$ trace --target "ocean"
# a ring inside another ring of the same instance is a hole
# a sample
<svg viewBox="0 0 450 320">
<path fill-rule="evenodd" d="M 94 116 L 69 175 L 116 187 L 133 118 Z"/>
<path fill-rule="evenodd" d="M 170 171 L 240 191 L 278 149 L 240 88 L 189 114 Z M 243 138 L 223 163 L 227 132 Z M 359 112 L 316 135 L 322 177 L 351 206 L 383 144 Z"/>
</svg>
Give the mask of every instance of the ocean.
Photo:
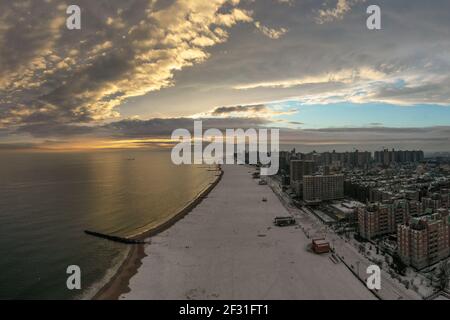
<svg viewBox="0 0 450 320">
<path fill-rule="evenodd" d="M 86 229 L 124 237 L 137 234 L 157 225 L 177 212 L 193 199 L 215 179 L 216 173 L 206 166 L 183 165 L 179 166 L 172 165 L 169 151 L 155 151 L 134 150 L 70 153 L 0 153 L 0 299 L 81 299 L 91 297 L 115 271 L 126 256 L 128 246 L 83 234 Z M 66 284 L 67 276 L 66 271 L 69 264 L 81 267 L 81 280 L 82 290 L 68 290 Z"/>
</svg>

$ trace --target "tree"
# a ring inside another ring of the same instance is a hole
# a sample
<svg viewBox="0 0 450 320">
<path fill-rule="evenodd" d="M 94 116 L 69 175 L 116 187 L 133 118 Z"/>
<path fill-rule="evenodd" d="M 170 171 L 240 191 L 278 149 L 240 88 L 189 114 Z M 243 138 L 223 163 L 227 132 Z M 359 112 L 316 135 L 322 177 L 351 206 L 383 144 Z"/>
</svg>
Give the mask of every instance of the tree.
<svg viewBox="0 0 450 320">
<path fill-rule="evenodd" d="M 397 273 L 401 275 L 405 275 L 407 266 L 402 260 L 398 254 L 397 253 L 393 256 L 392 267 Z"/>
<path fill-rule="evenodd" d="M 438 287 L 440 290 L 444 290 L 448 288 L 448 285 L 450 277 L 450 264 L 447 262 L 449 261 L 444 261 L 440 264 L 437 278 L 438 276 Z"/>
</svg>

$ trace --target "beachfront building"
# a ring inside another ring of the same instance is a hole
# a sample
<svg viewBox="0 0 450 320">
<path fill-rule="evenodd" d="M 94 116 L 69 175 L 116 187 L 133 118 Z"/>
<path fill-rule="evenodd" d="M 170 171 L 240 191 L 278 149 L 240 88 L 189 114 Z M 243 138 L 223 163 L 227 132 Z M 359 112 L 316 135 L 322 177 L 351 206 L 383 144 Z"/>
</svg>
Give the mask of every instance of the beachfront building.
<svg viewBox="0 0 450 320">
<path fill-rule="evenodd" d="M 369 240 L 377 236 L 388 234 L 394 232 L 393 223 L 392 207 L 389 204 L 374 203 L 367 206 L 362 207 L 358 208 L 358 218 L 359 232 L 360 236 L 364 238 Z"/>
<path fill-rule="evenodd" d="M 358 215 L 359 236 L 369 240 L 375 237 L 395 233 L 397 229 L 397 225 L 405 223 L 409 219 L 408 202 L 402 199 L 400 200 L 392 201 L 388 201 L 381 203 L 373 203 L 366 206 L 362 206 L 357 209 Z"/>
<path fill-rule="evenodd" d="M 449 217 L 447 209 L 440 209 L 435 214 L 412 218 L 408 225 L 404 224 L 398 226 L 397 232 L 398 242 L 398 252 L 401 259 L 407 264 L 412 266 L 417 269 L 421 269 L 437 262 L 449 256 Z"/>
<path fill-rule="evenodd" d="M 294 185 L 294 182 L 303 180 L 303 176 L 308 175 L 312 175 L 315 171 L 315 162 L 311 160 L 291 160 L 290 163 L 290 175 L 291 185 Z"/>
<path fill-rule="evenodd" d="M 301 196 L 303 187 L 303 177 L 306 175 L 310 175 L 314 173 L 316 169 L 315 162 L 312 160 L 290 160 L 290 184 L 291 188 L 297 196 Z"/>
<path fill-rule="evenodd" d="M 344 189 L 343 187 L 344 179 L 343 175 L 304 175 L 303 178 L 303 188 L 302 192 L 304 201 L 323 201 L 341 199 L 344 197 Z"/>
</svg>

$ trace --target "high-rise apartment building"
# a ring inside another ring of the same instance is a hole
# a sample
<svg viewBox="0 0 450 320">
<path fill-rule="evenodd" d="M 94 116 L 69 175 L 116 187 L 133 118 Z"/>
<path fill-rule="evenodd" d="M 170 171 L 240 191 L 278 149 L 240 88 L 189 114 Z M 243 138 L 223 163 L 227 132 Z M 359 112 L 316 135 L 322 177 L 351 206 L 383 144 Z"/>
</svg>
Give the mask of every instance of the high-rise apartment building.
<svg viewBox="0 0 450 320">
<path fill-rule="evenodd" d="M 326 152 L 319 154 L 317 162 L 321 165 L 325 166 L 330 165 L 336 165 L 344 167 L 348 167 L 353 168 L 358 167 L 362 168 L 366 167 L 370 164 L 372 160 L 372 156 L 370 152 L 366 151 L 362 152 L 358 150 L 351 152 L 343 152 L 339 153 L 334 150 L 331 152 Z"/>
<path fill-rule="evenodd" d="M 376 163 L 380 163 L 386 165 L 393 163 L 397 163 L 418 162 L 424 160 L 424 152 L 420 150 L 418 151 L 400 151 L 384 149 L 383 151 L 376 151 L 374 154 L 374 158 Z"/>
<path fill-rule="evenodd" d="M 439 209 L 437 213 L 417 218 L 412 218 L 409 224 L 405 224 L 399 225 L 397 230 L 398 244 L 398 251 L 399 255 L 404 262 L 418 269 L 421 269 L 437 262 L 449 256 L 449 217 L 447 209 Z"/>
<path fill-rule="evenodd" d="M 358 217 L 359 233 L 361 237 L 369 240 L 375 237 L 397 232 L 396 231 L 397 225 L 405 223 L 409 217 L 408 202 L 404 200 L 397 200 L 395 201 L 389 201 L 382 203 L 372 203 L 366 206 L 360 207 L 357 209 Z"/>
<path fill-rule="evenodd" d="M 290 163 L 290 176 L 291 186 L 293 186 L 296 181 L 302 181 L 304 176 L 307 175 L 312 175 L 315 171 L 315 162 L 311 160 L 291 160 Z"/>
<path fill-rule="evenodd" d="M 343 175 L 304 175 L 303 178 L 303 201 L 324 201 L 329 200 L 340 199 L 344 197 L 344 189 L 343 185 L 344 181 Z"/>
</svg>

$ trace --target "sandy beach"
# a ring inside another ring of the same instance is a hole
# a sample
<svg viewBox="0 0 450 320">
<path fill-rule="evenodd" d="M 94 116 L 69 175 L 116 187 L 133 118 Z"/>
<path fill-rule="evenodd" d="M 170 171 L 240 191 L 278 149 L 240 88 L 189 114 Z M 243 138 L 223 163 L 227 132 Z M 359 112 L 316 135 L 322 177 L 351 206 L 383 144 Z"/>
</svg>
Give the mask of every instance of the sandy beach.
<svg viewBox="0 0 450 320">
<path fill-rule="evenodd" d="M 129 250 L 127 255 L 115 274 L 107 282 L 92 298 L 94 300 L 117 300 L 121 294 L 130 291 L 129 284 L 129 280 L 137 273 L 138 269 L 142 264 L 142 259 L 146 256 L 145 249 L 145 244 L 135 244 L 129 246 Z M 223 175 L 223 171 L 219 165 L 216 169 L 217 172 L 215 180 L 203 190 L 189 203 L 181 210 L 161 224 L 142 233 L 137 234 L 131 239 L 143 240 L 148 243 L 151 243 L 152 237 L 166 230 L 188 214 L 214 189 L 221 180 Z"/>
<path fill-rule="evenodd" d="M 151 238 L 151 243 L 134 252 L 134 268 L 121 269 L 116 277 L 116 285 L 96 297 L 100 299 L 158 299 L 375 299 L 372 294 L 342 263 L 334 264 L 327 255 L 316 255 L 306 250 L 310 241 L 298 227 L 277 228 L 272 225 L 273 217 L 288 214 L 277 197 L 267 185 L 261 186 L 251 177 L 249 168 L 245 166 L 223 166 L 224 174 L 221 180 L 213 190 L 183 218 L 166 230 L 159 233 Z M 267 202 L 262 201 L 263 197 L 267 198 Z"/>
</svg>

